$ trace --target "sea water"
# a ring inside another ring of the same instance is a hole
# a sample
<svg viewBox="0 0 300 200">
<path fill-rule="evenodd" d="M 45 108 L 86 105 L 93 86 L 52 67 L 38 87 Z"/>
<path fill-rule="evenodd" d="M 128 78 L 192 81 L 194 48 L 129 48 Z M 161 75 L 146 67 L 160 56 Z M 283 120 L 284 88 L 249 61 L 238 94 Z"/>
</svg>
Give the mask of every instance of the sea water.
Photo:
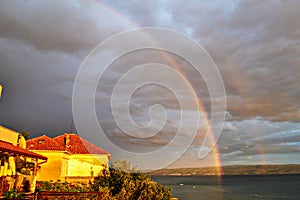
<svg viewBox="0 0 300 200">
<path fill-rule="evenodd" d="M 168 186 L 172 186 L 172 192 L 173 196 L 179 198 L 179 200 L 200 200 L 204 199 L 211 200 L 251 200 L 264 199 L 268 200 L 279 199 L 300 199 L 300 175 L 265 175 L 263 176 L 225 176 L 221 177 L 209 176 L 152 176 L 153 180 Z"/>
</svg>

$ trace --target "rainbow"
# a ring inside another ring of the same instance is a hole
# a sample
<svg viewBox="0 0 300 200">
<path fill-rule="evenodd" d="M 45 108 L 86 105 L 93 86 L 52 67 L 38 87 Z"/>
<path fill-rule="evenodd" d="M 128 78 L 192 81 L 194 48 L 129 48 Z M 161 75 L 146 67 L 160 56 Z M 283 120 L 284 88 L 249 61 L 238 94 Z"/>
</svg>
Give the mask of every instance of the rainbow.
<svg viewBox="0 0 300 200">
<path fill-rule="evenodd" d="M 198 109 L 204 121 L 209 137 L 210 142 L 212 145 L 216 144 L 216 140 L 212 131 L 210 121 L 206 115 L 205 114 L 206 112 L 202 102 L 200 98 L 196 93 L 194 87 L 192 86 L 185 73 L 177 62 L 169 56 L 166 52 L 162 51 L 163 55 L 173 68 L 174 68 L 179 72 L 189 85 L 192 90 L 191 92 L 196 100 L 198 107 Z M 130 20 L 125 16 L 118 12 L 114 9 L 96 0 L 89 0 L 93 3 L 94 3 L 107 11 L 115 16 L 116 16 L 134 28 L 139 28 L 140 26 L 134 22 Z M 222 174 L 222 168 L 221 161 L 219 155 L 219 151 L 217 145 L 215 145 L 212 151 L 214 159 L 214 166 L 216 170 L 216 175 L 221 176 Z"/>
<path fill-rule="evenodd" d="M 210 121 L 205 113 L 206 113 L 205 108 L 200 98 L 196 93 L 195 90 L 186 77 L 187 77 L 185 73 L 174 59 L 173 59 L 165 52 L 163 52 L 164 56 L 170 64 L 173 67 L 179 72 L 189 85 L 193 90 L 191 92 L 196 100 L 199 111 L 201 115 L 204 120 L 205 125 L 207 130 L 208 135 L 209 133 L 209 138 L 210 142 L 212 145 L 216 144 L 216 140 L 212 131 Z M 222 173 L 221 161 L 219 155 L 219 153 L 217 145 L 215 145 L 212 150 L 214 158 L 214 165 L 216 169 L 216 175 L 220 176 Z"/>
</svg>

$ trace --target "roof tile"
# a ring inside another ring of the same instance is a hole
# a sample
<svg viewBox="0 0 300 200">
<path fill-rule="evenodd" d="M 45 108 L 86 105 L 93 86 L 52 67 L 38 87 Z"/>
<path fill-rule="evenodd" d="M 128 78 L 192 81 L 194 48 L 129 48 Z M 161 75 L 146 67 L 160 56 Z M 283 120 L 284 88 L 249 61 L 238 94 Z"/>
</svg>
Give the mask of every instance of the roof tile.
<svg viewBox="0 0 300 200">
<path fill-rule="evenodd" d="M 52 138 L 49 137 L 44 135 L 27 141 L 27 148 L 30 150 L 43 150 L 64 151 L 68 152 L 72 154 L 100 154 L 109 155 L 110 153 L 95 145 L 82 138 L 76 134 L 69 134 L 65 133 L 65 134 Z"/>
<path fill-rule="evenodd" d="M 43 160 L 47 160 L 47 157 L 44 156 L 27 150 L 19 147 L 7 142 L 1 141 L 0 142 L 0 151 L 5 152 L 17 154 L 27 156 L 33 158 L 38 158 Z"/>
<path fill-rule="evenodd" d="M 48 150 L 59 151 L 63 151 L 65 150 L 64 147 L 60 146 L 56 141 L 49 137 L 45 135 L 38 137 L 26 141 L 26 146 L 28 150 Z"/>
</svg>

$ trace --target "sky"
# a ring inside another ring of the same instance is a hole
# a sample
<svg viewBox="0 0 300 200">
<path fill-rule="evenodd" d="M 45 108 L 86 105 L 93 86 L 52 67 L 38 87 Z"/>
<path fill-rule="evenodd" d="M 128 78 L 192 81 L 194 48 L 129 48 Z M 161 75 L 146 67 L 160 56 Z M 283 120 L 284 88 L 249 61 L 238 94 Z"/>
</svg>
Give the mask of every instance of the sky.
<svg viewBox="0 0 300 200">
<path fill-rule="evenodd" d="M 72 120 L 72 92 L 76 75 L 83 61 L 96 46 L 108 38 L 123 31 L 144 27 L 156 27 L 174 30 L 186 35 L 200 44 L 212 58 L 219 70 L 223 80 L 226 93 L 226 117 L 221 135 L 214 150 L 203 159 L 198 158 L 198 153 L 206 131 L 206 126 L 201 123 L 193 142 L 180 158 L 174 162 L 170 163 L 169 167 L 193 167 L 223 165 L 258 164 L 283 164 L 300 163 L 300 18 L 299 14 L 300 2 L 296 0 L 279 0 L 261 1 L 257 0 L 233 1 L 220 0 L 212 1 L 148 1 L 109 1 L 81 0 L 67 1 L 53 0 L 37 1 L 5 0 L 0 2 L 0 84 L 4 86 L 0 103 L 0 124 L 19 131 L 26 130 L 34 137 L 45 134 L 55 136 L 70 131 Z M 178 115 L 182 112 L 188 113 L 191 120 L 200 110 L 182 110 L 174 95 L 166 88 L 154 85 L 147 85 L 138 89 L 130 100 L 129 106 L 131 116 L 134 121 L 141 124 L 149 122 L 148 109 L 154 104 L 158 103 L 164 106 L 167 114 L 167 121 L 160 133 L 145 140 L 127 136 L 117 125 L 111 112 L 110 100 L 114 86 L 120 78 L 134 66 L 154 62 L 165 64 L 177 70 L 169 61 L 161 50 L 146 49 L 132 52 L 115 60 L 105 72 L 99 82 L 95 97 L 95 105 L 99 122 L 108 138 L 116 145 L 129 151 L 147 151 L 151 149 L 158 149 L 167 144 L 174 136 L 178 127 Z M 181 72 L 191 85 L 204 107 L 202 114 L 211 116 L 211 98 L 203 77 L 196 73 L 191 64 L 179 56 L 172 54 L 168 55 L 177 63 Z M 111 152 L 113 158 L 122 158 L 117 151 L 88 133 L 78 134 Z M 142 168 L 153 167 L 150 159 L 135 163 Z M 155 73 L 140 75 L 141 79 L 151 76 L 159 76 Z M 89 81 L 96 81 L 98 77 L 90 76 Z M 161 156 L 156 159 L 163 161 L 167 157 Z M 174 151 L 170 146 L 169 155 Z"/>
</svg>

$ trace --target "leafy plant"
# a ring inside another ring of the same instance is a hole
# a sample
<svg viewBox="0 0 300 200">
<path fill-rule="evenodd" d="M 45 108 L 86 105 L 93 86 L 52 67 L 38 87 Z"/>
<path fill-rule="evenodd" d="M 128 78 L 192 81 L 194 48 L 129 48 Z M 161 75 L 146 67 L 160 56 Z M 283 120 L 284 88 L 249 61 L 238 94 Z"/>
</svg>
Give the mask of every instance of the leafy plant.
<svg viewBox="0 0 300 200">
<path fill-rule="evenodd" d="M 36 187 L 36 191 L 44 191 L 63 192 L 89 192 L 94 190 L 89 186 L 83 183 L 77 183 L 59 182 L 51 182 L 45 181 L 41 182 L 42 181 L 38 182 Z"/>
<path fill-rule="evenodd" d="M 172 189 L 153 181 L 148 175 L 138 172 L 134 170 L 128 170 L 128 166 L 126 162 L 124 162 L 125 164 L 126 170 L 122 170 L 111 168 L 108 170 L 103 170 L 100 176 L 94 178 L 94 182 L 90 182 L 89 184 L 84 184 L 79 182 L 75 183 L 59 182 L 37 182 L 37 191 L 69 192 L 98 192 L 102 195 L 101 200 L 142 200 L 146 199 L 159 200 L 168 200 L 172 199 L 171 190 Z"/>
<path fill-rule="evenodd" d="M 5 192 L 1 195 L 6 199 L 22 199 L 24 198 L 24 194 L 23 193 L 19 193 L 17 190 L 12 190 Z"/>
<path fill-rule="evenodd" d="M 95 182 L 92 186 L 95 191 L 100 191 L 104 188 L 109 191 L 111 198 L 126 200 L 140 200 L 145 199 L 166 200 L 170 200 L 172 197 L 171 193 L 171 189 L 161 185 L 151 180 L 151 179 L 148 175 L 137 172 L 127 172 L 114 169 L 110 167 L 109 171 L 103 171 L 102 176 L 95 178 Z"/>
<path fill-rule="evenodd" d="M 22 130 L 22 133 L 21 131 L 23 138 L 24 136 L 25 140 L 28 140 L 29 139 L 29 135 L 30 135 L 28 131 Z"/>
</svg>

